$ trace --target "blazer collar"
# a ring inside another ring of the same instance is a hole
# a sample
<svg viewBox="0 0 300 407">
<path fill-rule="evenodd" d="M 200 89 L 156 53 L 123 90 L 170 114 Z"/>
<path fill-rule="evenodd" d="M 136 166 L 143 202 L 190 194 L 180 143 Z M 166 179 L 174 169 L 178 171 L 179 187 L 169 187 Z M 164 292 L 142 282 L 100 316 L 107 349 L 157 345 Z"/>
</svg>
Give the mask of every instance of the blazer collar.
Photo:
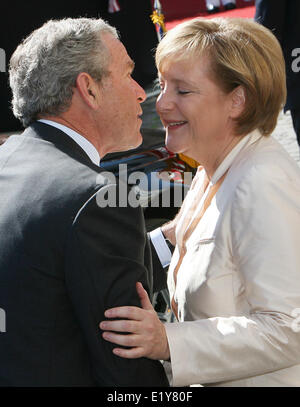
<svg viewBox="0 0 300 407">
<path fill-rule="evenodd" d="M 238 155 L 242 150 L 248 147 L 257 141 L 262 137 L 263 137 L 259 130 L 257 130 L 257 129 L 242 138 L 238 144 L 232 149 L 219 166 L 213 175 L 211 179 L 211 183 L 214 184 L 218 181 L 231 166 Z"/>
<path fill-rule="evenodd" d="M 61 130 L 74 140 L 86 153 L 94 164 L 99 165 L 100 163 L 100 157 L 98 152 L 95 147 L 90 141 L 80 134 L 72 129 L 60 123 L 51 120 L 43 119 L 39 119 L 38 122 L 40 122 L 48 124 Z"/>
<path fill-rule="evenodd" d="M 54 145 L 55 147 L 64 152 L 68 155 L 76 159 L 93 168 L 99 168 L 99 166 L 93 163 L 87 153 L 69 136 L 63 131 L 53 126 L 40 122 L 35 122 L 28 126 L 23 133 L 24 136 L 29 137 L 33 137 L 41 139 L 46 141 Z"/>
</svg>

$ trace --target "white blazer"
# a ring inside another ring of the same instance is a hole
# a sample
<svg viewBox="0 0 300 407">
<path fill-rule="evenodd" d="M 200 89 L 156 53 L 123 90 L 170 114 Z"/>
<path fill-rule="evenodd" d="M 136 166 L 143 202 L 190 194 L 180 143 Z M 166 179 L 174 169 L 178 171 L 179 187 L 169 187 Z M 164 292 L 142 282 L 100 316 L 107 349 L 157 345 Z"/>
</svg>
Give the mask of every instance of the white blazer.
<svg viewBox="0 0 300 407">
<path fill-rule="evenodd" d="M 168 283 L 171 299 L 174 294 L 178 305 L 179 322 L 165 324 L 170 348 L 173 386 L 184 386 L 194 384 L 221 386 L 300 386 L 300 169 L 274 138 L 262 136 L 257 130 L 242 139 L 221 164 L 210 182 L 215 183 L 228 170 L 227 176 L 204 215 L 187 242 L 187 253 L 178 272 L 176 290 L 174 284 L 173 271 L 178 259 L 178 248 L 176 248 L 169 268 Z M 203 178 L 200 171 L 198 180 L 187 195 L 183 210 L 188 211 L 194 195 L 199 191 Z M 182 224 L 179 220 L 176 232 L 178 236 Z"/>
</svg>

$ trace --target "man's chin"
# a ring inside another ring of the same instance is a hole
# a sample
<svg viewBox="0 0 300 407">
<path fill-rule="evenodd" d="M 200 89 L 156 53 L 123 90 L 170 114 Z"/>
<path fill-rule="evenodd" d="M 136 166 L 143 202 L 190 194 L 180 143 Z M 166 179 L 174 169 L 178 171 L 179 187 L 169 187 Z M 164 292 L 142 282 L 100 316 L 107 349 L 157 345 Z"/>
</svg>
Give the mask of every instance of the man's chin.
<svg viewBox="0 0 300 407">
<path fill-rule="evenodd" d="M 143 140 L 141 133 L 139 131 L 139 133 L 138 137 L 129 144 L 129 143 L 123 146 L 119 146 L 114 152 L 119 152 L 132 150 L 137 148 L 142 144 Z"/>
<path fill-rule="evenodd" d="M 137 139 L 134 147 L 132 148 L 136 148 L 138 147 L 142 144 L 143 140 L 143 138 L 141 132 L 139 131 Z"/>
<path fill-rule="evenodd" d="M 133 141 L 131 145 L 128 145 L 127 150 L 131 150 L 137 148 L 142 144 L 143 140 L 141 133 L 139 131 L 139 134 L 135 141 Z"/>
</svg>

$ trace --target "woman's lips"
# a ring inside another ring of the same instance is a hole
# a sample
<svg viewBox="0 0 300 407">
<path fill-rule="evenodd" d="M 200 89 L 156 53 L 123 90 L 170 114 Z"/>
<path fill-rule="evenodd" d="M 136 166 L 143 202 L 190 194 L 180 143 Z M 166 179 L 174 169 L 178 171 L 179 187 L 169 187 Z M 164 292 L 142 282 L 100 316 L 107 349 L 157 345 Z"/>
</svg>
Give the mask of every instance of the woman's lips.
<svg viewBox="0 0 300 407">
<path fill-rule="evenodd" d="M 187 121 L 173 121 L 175 122 L 171 122 L 165 123 L 165 127 L 169 130 L 176 130 L 180 128 L 186 124 L 187 124 Z"/>
</svg>

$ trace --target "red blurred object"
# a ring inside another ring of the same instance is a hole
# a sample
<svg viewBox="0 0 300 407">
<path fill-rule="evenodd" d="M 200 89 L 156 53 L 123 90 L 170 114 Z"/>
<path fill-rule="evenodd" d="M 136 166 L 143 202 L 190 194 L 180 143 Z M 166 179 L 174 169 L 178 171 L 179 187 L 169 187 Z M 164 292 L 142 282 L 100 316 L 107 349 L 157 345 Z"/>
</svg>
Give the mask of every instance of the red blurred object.
<svg viewBox="0 0 300 407">
<path fill-rule="evenodd" d="M 207 14 L 206 7 L 206 0 L 160 0 L 165 18 L 166 22 L 179 19 L 182 19 L 186 17 L 198 16 Z M 237 9 L 252 6 L 254 6 L 255 1 L 253 0 L 248 1 L 242 0 L 236 0 Z M 221 4 L 220 9 L 222 11 L 224 11 L 224 8 Z M 219 13 L 215 14 L 218 15 Z"/>
</svg>

